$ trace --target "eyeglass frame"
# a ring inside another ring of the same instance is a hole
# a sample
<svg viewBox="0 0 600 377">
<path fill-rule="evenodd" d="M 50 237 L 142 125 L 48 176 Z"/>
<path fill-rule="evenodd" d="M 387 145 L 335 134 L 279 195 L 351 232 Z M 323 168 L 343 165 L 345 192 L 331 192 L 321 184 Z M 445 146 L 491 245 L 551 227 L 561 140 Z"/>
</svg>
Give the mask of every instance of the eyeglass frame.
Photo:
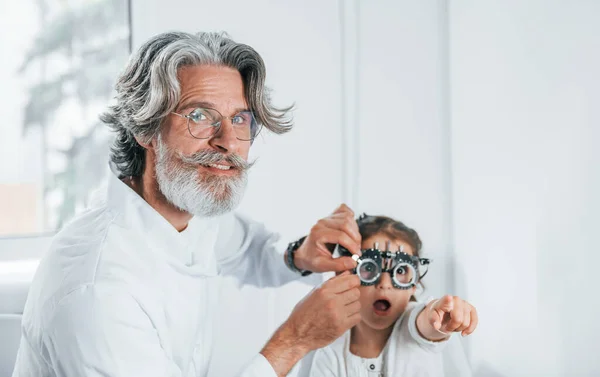
<svg viewBox="0 0 600 377">
<path fill-rule="evenodd" d="M 234 128 L 236 127 L 232 121 L 232 118 L 242 113 L 250 113 L 252 117 L 251 130 L 253 124 L 256 124 L 257 130 L 256 134 L 250 139 L 240 139 L 236 134 L 236 139 L 242 141 L 248 141 L 253 142 L 259 134 L 262 129 L 262 125 L 258 123 L 254 114 L 251 110 L 245 110 L 239 111 L 235 114 L 231 116 L 226 117 L 220 112 L 216 109 L 209 107 L 199 106 L 195 106 L 187 115 L 179 113 L 173 111 L 170 113 L 186 119 L 187 119 L 187 127 L 188 131 L 193 138 L 200 140 L 205 140 L 209 139 L 218 134 L 224 119 L 229 119 L 231 123 Z M 190 125 L 190 121 L 194 122 L 191 118 L 191 114 L 198 109 L 203 110 L 208 110 L 216 112 L 220 117 L 220 121 L 211 124 L 211 126 L 215 127 L 214 124 L 217 123 L 215 130 L 211 136 L 205 138 L 201 138 L 196 136 L 191 132 Z"/>
<path fill-rule="evenodd" d="M 337 253 L 340 256 L 351 256 L 357 262 L 357 266 L 352 269 L 353 273 L 358 274 L 358 270 L 362 262 L 368 260 L 373 261 L 379 266 L 380 274 L 388 272 L 393 279 L 394 271 L 399 265 L 404 264 L 411 265 L 415 273 L 414 285 L 418 284 L 429 272 L 429 266 L 434 259 L 415 256 L 409 254 L 403 251 L 403 246 L 398 252 L 392 252 L 388 250 L 384 251 L 380 250 L 376 243 L 372 248 L 362 249 L 361 256 L 353 255 L 350 251 L 340 244 L 336 244 L 333 254 Z M 373 285 L 379 282 L 379 277 L 372 282 L 364 282 L 361 278 L 361 285 L 366 286 Z M 403 286 L 393 281 L 393 285 L 399 289 L 408 289 L 412 286 Z M 422 273 L 420 266 L 427 266 L 427 269 Z M 400 262 L 388 267 L 394 260 Z M 374 253 L 377 257 L 373 258 L 373 255 L 366 257 L 366 256 Z M 385 267 L 382 263 L 387 262 Z"/>
<path fill-rule="evenodd" d="M 397 253 L 393 253 L 388 250 L 384 251 L 379 250 L 377 244 L 372 248 L 370 248 L 361 250 L 361 254 L 372 251 L 379 253 L 386 258 L 391 258 L 395 256 L 404 255 L 406 259 L 411 261 L 411 264 L 415 271 L 416 280 L 415 285 L 429 273 L 429 266 L 433 261 L 433 259 L 410 255 L 403 251 L 403 247 Z M 336 252 L 341 256 L 352 256 L 354 260 L 358 263 L 363 259 L 357 255 L 353 255 L 351 252 L 338 243 L 335 247 L 334 253 Z M 376 218 L 377 216 L 368 215 L 364 212 L 356 219 L 357 225 L 365 224 Z M 374 285 L 379 279 L 379 278 L 373 283 L 364 283 L 361 279 L 361 285 Z M 427 268 L 422 275 L 419 266 L 427 266 Z M 382 268 L 380 273 L 389 272 L 390 274 L 393 272 Z M 401 289 L 409 289 L 401 287 L 394 282 L 393 283 L 395 287 Z M 357 274 L 358 265 L 352 270 Z"/>
</svg>

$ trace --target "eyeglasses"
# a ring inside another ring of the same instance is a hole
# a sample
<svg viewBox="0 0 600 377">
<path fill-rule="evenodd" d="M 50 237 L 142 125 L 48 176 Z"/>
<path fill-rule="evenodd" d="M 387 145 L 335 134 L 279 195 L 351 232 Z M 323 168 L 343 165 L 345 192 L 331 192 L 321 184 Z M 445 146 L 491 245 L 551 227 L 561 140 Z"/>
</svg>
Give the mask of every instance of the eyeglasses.
<svg viewBox="0 0 600 377">
<path fill-rule="evenodd" d="M 341 245 L 337 245 L 337 253 L 341 256 L 351 256 L 357 262 L 357 266 L 351 271 L 358 275 L 362 286 L 368 286 L 378 284 L 383 273 L 389 273 L 394 287 L 403 290 L 409 289 L 417 285 L 422 278 L 426 275 L 433 260 L 410 255 L 405 252 L 402 245 L 396 252 L 390 251 L 390 243 L 388 240 L 386 250 L 380 250 L 378 243 L 374 244 L 373 248 L 361 250 L 361 256 L 353 255 Z"/>
<path fill-rule="evenodd" d="M 256 121 L 255 117 L 251 111 L 242 111 L 230 117 L 224 117 L 221 113 L 214 109 L 208 108 L 196 108 L 186 115 L 174 112 L 171 113 L 187 119 L 187 126 L 191 136 L 197 139 L 208 139 L 217 134 L 222 124 L 224 118 L 230 120 L 238 140 L 247 141 L 253 141 L 259 133 L 261 128 Z"/>
<path fill-rule="evenodd" d="M 390 274 L 393 286 L 398 289 L 409 289 L 417 285 L 420 280 L 427 274 L 432 259 L 413 256 L 404 252 L 402 247 L 396 252 L 379 250 L 377 243 L 370 249 L 362 250 L 362 256 L 353 255 L 353 259 L 357 260 L 357 267 L 352 271 L 358 275 L 362 286 L 374 285 L 378 283 L 382 274 L 386 272 Z M 387 248 L 389 250 L 389 241 Z"/>
</svg>

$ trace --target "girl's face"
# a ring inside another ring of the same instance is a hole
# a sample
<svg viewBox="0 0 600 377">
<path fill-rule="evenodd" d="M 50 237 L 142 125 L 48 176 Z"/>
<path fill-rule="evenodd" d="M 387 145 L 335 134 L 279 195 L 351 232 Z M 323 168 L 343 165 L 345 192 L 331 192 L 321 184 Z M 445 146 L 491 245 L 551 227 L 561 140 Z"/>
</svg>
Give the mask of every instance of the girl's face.
<svg viewBox="0 0 600 377">
<path fill-rule="evenodd" d="M 377 284 L 370 286 L 360 286 L 360 296 L 362 323 L 376 330 L 382 330 L 391 327 L 405 310 L 410 300 L 411 296 L 415 293 L 416 287 L 406 290 L 398 289 L 393 286 L 390 274 L 386 272 L 381 274 L 380 280 Z M 389 239 L 389 237 L 383 234 L 377 234 L 362 241 L 362 249 L 372 248 L 376 241 L 379 245 L 379 249 L 385 249 L 387 240 L 391 242 L 390 250 L 398 250 L 400 246 L 404 246 L 404 252 L 412 256 L 414 251 L 409 243 L 399 239 Z"/>
</svg>

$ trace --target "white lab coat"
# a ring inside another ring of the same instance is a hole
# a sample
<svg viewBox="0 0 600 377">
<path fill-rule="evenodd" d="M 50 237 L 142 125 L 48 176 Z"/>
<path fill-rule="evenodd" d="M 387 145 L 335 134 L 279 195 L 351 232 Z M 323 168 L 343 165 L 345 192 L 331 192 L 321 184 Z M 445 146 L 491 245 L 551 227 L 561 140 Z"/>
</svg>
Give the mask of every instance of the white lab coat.
<svg viewBox="0 0 600 377">
<path fill-rule="evenodd" d="M 379 357 L 370 359 L 357 356 L 350 352 L 350 331 L 328 346 L 316 351 L 314 356 L 310 373 L 310 377 L 389 377 L 393 376 L 412 377 L 433 377 L 452 376 L 469 377 L 471 373 L 458 340 L 452 340 L 440 342 L 432 342 L 422 337 L 416 327 L 416 320 L 419 313 L 424 307 L 426 303 L 417 303 L 411 302 L 403 314 L 396 323 L 385 347 Z"/>
<path fill-rule="evenodd" d="M 187 229 L 179 233 L 145 201 L 111 173 L 106 199 L 75 218 L 56 235 L 48 252 L 44 255 L 31 285 L 23 316 L 21 341 L 13 377 L 80 377 L 84 376 L 123 377 L 193 377 L 206 375 L 211 356 L 213 317 L 218 301 L 218 275 L 234 274 L 245 284 L 261 286 L 278 286 L 297 278 L 283 263 L 283 254 L 286 243 L 260 225 L 233 213 L 216 218 L 192 218 Z M 275 372 L 263 356 L 258 353 L 240 373 L 240 377 L 276 377 Z"/>
</svg>

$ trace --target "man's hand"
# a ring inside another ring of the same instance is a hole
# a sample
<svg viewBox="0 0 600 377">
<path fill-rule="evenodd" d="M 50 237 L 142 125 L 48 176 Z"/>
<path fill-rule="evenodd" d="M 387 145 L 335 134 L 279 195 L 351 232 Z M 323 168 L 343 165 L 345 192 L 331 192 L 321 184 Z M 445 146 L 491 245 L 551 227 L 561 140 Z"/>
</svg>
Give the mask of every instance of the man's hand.
<svg viewBox="0 0 600 377">
<path fill-rule="evenodd" d="M 448 338 L 451 332 L 461 332 L 463 336 L 470 335 L 476 329 L 478 322 L 477 310 L 469 303 L 456 296 L 444 296 L 443 298 L 431 302 L 419 315 L 417 319 L 417 327 L 420 333 L 426 338 L 433 341 L 442 340 Z"/>
<path fill-rule="evenodd" d="M 286 323 L 295 335 L 298 342 L 310 350 L 324 347 L 336 339 L 360 321 L 360 281 L 357 275 L 346 272 L 330 279 L 322 285 L 314 290 L 300 302 L 296 306 Z"/>
<path fill-rule="evenodd" d="M 360 322 L 360 292 L 358 288 L 360 284 L 359 276 L 346 272 L 332 278 L 319 287 L 315 289 L 297 304 L 289 318 L 277 331 L 261 352 L 270 363 L 279 376 L 285 376 L 297 361 L 306 355 L 309 351 L 324 347 L 339 337 L 346 331 Z"/>
<path fill-rule="evenodd" d="M 300 247 L 295 253 L 294 258 L 294 263 L 298 269 L 316 272 L 321 272 L 334 271 L 339 272 L 351 269 L 356 267 L 356 263 L 352 258 L 348 257 L 332 258 L 332 248 L 336 244 L 340 244 L 354 254 L 360 255 L 361 243 L 361 237 L 359 231 L 358 226 L 354 217 L 354 213 L 347 205 L 343 204 L 335 210 L 333 214 L 318 221 L 312 228 L 309 234 Z"/>
</svg>

